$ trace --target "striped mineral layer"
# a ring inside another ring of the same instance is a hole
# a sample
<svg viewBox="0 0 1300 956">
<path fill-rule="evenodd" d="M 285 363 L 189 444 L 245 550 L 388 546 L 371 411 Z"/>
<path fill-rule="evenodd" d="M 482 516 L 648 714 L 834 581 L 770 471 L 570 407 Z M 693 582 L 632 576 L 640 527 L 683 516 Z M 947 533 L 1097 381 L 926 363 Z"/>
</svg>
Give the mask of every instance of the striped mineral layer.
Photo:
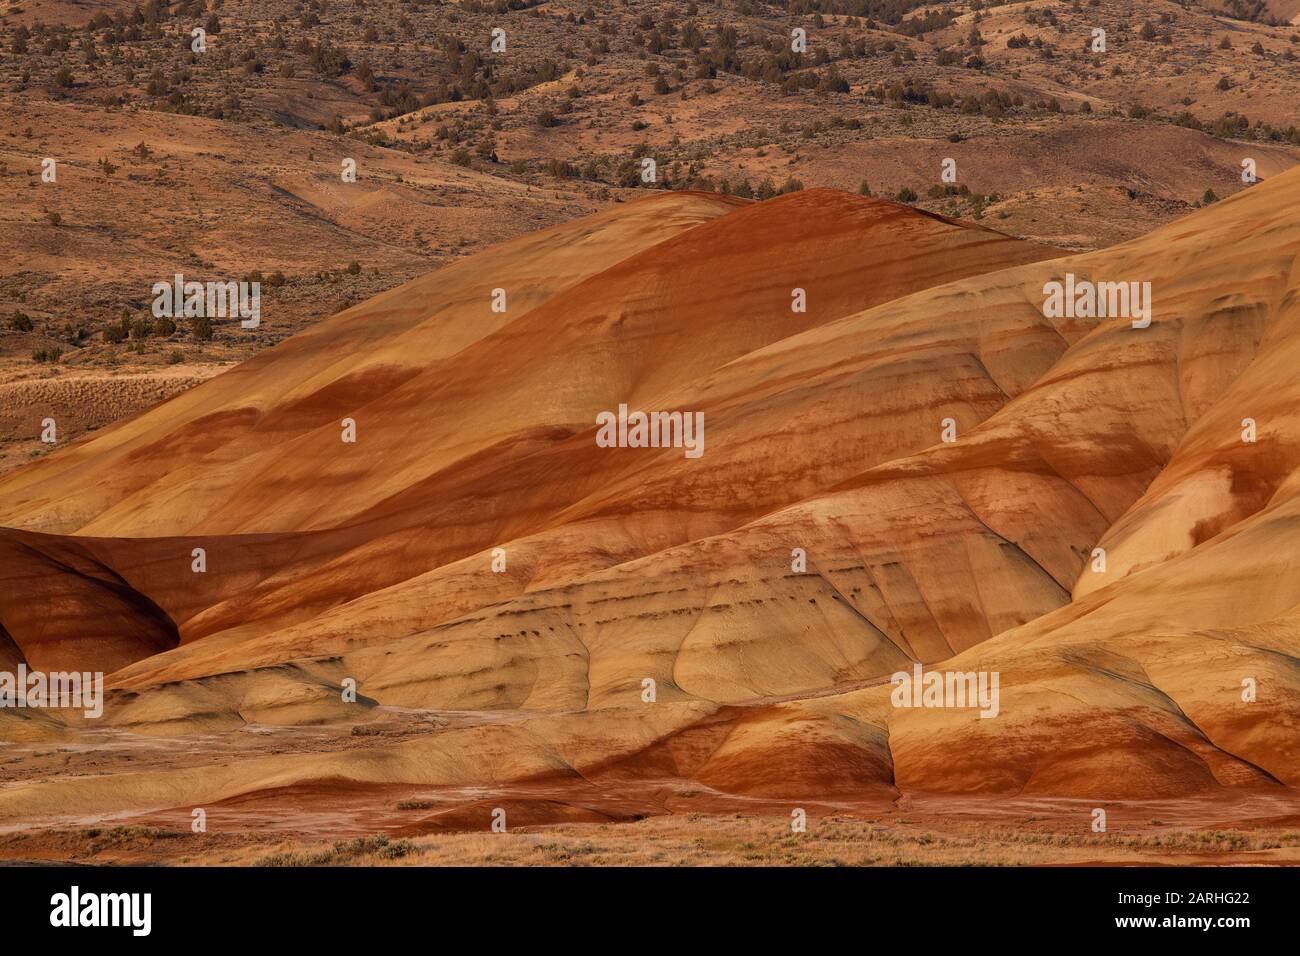
<svg viewBox="0 0 1300 956">
<path fill-rule="evenodd" d="M 29 774 L 0 789 L 0 825 L 195 805 L 334 786 L 487 787 L 534 781 L 675 780 L 742 797 L 806 799 L 939 793 L 1145 800 L 1212 794 L 1290 793 L 1300 777 L 1300 174 L 1292 170 L 1126 244 L 1076 256 L 883 201 L 817 188 L 756 204 L 704 193 L 664 193 L 505 243 L 362 303 L 163 403 L 0 478 L 0 666 L 106 672 L 104 713 L 96 722 L 67 711 L 0 710 L 0 738 L 67 741 L 110 732 L 157 739 L 219 739 L 253 725 L 342 728 L 418 711 L 431 717 L 428 731 L 319 752 L 285 752 L 78 775 Z M 703 454 L 596 441 L 602 418 L 621 408 L 701 414 L 709 435 Z M 1044 307 L 1046 288 L 1070 281 L 1150 283 L 1150 324 Z M 997 708 L 895 705 L 891 674 L 929 672 L 997 675 Z"/>
</svg>

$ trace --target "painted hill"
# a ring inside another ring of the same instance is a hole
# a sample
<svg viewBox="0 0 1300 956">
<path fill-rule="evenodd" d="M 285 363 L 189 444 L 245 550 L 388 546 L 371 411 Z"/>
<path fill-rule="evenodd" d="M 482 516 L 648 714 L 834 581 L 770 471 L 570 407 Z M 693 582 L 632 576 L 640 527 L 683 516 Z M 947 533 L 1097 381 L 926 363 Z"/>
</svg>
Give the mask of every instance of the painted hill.
<svg viewBox="0 0 1300 956">
<path fill-rule="evenodd" d="M 1295 555 L 1300 311 L 1300 174 L 1285 173 L 1134 242 L 1061 260 L 1030 244 L 884 202 L 818 189 L 752 205 L 696 194 L 662 195 L 509 243 L 374 299 L 144 414 L 0 480 L 0 624 L 31 665 L 113 669 L 106 725 L 149 734 L 367 718 L 378 706 L 493 715 L 491 719 L 370 747 L 21 785 L 0 793 L 0 818 L 196 803 L 324 779 L 451 786 L 531 779 L 684 778 L 723 792 L 794 798 L 841 793 L 994 792 L 1118 799 L 1297 784 L 1300 571 Z M 892 706 L 890 673 L 925 667 L 1000 674 L 999 713 Z M 595 416 L 619 408 L 704 412 L 706 449 L 598 447 Z M 1130 316 L 1047 318 L 1043 287 L 1070 274 L 1079 281 L 1151 283 L 1151 324 L 1136 328 Z M 345 679 L 357 681 L 360 704 L 340 702 Z M 340 441 L 341 419 L 356 422 L 357 442 Z M 191 571 L 193 548 L 204 548 L 207 571 Z M 507 312 L 489 309 L 496 288 L 506 290 Z M 806 294 L 807 312 L 791 312 L 793 289 Z"/>
</svg>

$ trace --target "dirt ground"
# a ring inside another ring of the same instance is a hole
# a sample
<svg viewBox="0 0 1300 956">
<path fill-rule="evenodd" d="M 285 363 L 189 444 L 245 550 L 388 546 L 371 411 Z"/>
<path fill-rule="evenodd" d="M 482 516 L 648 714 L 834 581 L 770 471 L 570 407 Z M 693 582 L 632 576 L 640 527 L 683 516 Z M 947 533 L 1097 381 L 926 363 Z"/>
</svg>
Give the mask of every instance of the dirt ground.
<svg viewBox="0 0 1300 956">
<path fill-rule="evenodd" d="M 735 796 L 677 778 L 627 779 L 612 775 L 587 779 L 543 780 L 500 788 L 434 788 L 415 785 L 373 785 L 334 780 L 249 793 L 202 808 L 170 807 L 89 819 L 51 818 L 40 824 L 0 827 L 0 862 L 52 862 L 106 865 L 486 865 L 815 866 L 1300 865 L 1300 797 L 1282 789 L 1127 803 L 1037 798 L 987 798 L 976 795 L 908 794 L 896 800 L 875 796 L 799 801 Z M 379 739 L 401 739 L 494 720 L 491 713 L 401 713 L 358 727 L 256 727 L 232 733 L 157 738 L 118 731 L 86 734 L 57 743 L 10 744 L 0 766 L 8 784 L 56 775 L 126 773 L 292 753 L 364 748 Z M 1105 811 L 1105 832 L 1093 831 L 1097 808 Z M 195 832 L 195 809 L 202 809 L 205 832 Z M 795 830 L 800 810 L 806 823 L 802 833 Z M 502 818 L 504 833 L 492 828 Z"/>
</svg>

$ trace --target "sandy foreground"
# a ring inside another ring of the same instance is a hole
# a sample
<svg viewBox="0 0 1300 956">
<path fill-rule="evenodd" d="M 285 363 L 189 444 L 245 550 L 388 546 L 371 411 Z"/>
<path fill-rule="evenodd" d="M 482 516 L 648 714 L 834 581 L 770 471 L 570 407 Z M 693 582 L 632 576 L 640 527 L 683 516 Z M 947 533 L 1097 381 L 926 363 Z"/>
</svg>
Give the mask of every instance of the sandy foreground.
<svg viewBox="0 0 1300 956">
<path fill-rule="evenodd" d="M 352 814 L 388 809 L 396 822 L 399 802 L 395 793 L 333 793 L 334 809 L 298 810 L 319 831 L 334 831 L 338 838 L 307 837 L 277 829 L 262 811 L 249 828 L 193 835 L 178 818 L 175 826 L 123 823 L 18 832 L 0 836 L 0 860 L 7 864 L 54 863 L 106 865 L 315 866 L 1271 866 L 1300 864 L 1300 815 L 1297 806 L 1259 807 L 1261 828 L 1244 830 L 1236 807 L 1189 801 L 1122 806 L 1115 811 L 1128 822 L 1105 834 L 1090 833 L 1087 809 L 1029 801 L 1013 810 L 1009 804 L 961 804 L 964 813 L 957 814 L 952 800 L 918 800 L 906 814 L 895 808 L 810 807 L 807 833 L 791 833 L 788 817 L 771 805 L 747 805 L 722 814 L 713 794 L 674 792 L 666 781 L 659 794 L 640 795 L 648 804 L 654 796 L 666 797 L 672 812 L 624 823 L 570 823 L 530 826 L 495 834 L 486 829 L 415 836 L 342 836 L 357 825 Z M 555 808 L 542 792 L 500 799 L 510 808 Z M 605 799 L 621 803 L 634 801 L 635 795 L 604 794 Z M 480 813 L 486 825 L 490 813 L 485 802 Z M 1223 826 L 1189 821 L 1224 820 Z M 158 821 L 182 815 L 156 814 Z"/>
<path fill-rule="evenodd" d="M 158 808 L 114 814 L 64 815 L 53 805 L 43 817 L 0 826 L 0 864 L 348 866 L 918 866 L 1243 866 L 1300 864 L 1300 796 L 1286 788 L 1126 802 L 1052 798 L 929 794 L 806 801 L 737 796 L 677 777 L 631 779 L 612 773 L 576 780 L 568 776 L 492 787 L 440 787 L 366 784 L 332 778 L 248 793 L 201 808 L 163 806 L 167 793 L 159 789 Z M 32 779 L 174 771 L 221 761 L 361 750 L 379 736 L 407 738 L 495 719 L 492 714 L 404 714 L 384 723 L 354 726 L 278 727 L 251 725 L 242 732 L 162 737 L 115 731 L 83 734 L 69 742 L 8 745 L 2 764 L 6 790 Z M 1106 811 L 1106 832 L 1093 832 L 1097 809 Z M 195 832 L 196 809 L 202 809 L 206 832 Z M 805 829 L 796 831 L 798 811 L 804 811 Z M 492 828 L 504 816 L 504 833 Z"/>
</svg>

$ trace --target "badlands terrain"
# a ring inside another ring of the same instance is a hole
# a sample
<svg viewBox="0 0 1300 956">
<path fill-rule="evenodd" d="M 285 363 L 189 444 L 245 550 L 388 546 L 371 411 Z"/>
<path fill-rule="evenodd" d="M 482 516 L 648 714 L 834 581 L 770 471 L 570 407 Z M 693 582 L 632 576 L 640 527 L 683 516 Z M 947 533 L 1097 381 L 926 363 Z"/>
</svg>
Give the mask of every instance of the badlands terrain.
<svg viewBox="0 0 1300 956">
<path fill-rule="evenodd" d="M 215 832 L 415 835 L 488 828 L 499 810 L 510 827 L 634 819 L 688 810 L 874 819 L 915 809 L 920 820 L 957 794 L 966 812 L 1073 818 L 1084 834 L 1096 808 L 1125 821 L 1243 820 L 1275 836 L 1228 846 L 1232 854 L 1295 852 L 1300 575 L 1295 562 L 1300 173 L 1291 171 L 1119 247 L 1074 256 L 883 200 L 812 188 L 759 203 L 700 193 L 664 193 L 509 242 L 337 314 L 214 379 L 0 479 L 0 611 L 11 666 L 108 673 L 103 717 L 39 710 L 0 710 L 7 747 L 0 825 L 12 830 L 106 822 L 176 831 L 201 808 Z M 895 706 L 890 676 L 915 664 L 1001 675 L 997 712 Z M 616 407 L 702 411 L 707 435 L 699 458 L 679 448 L 600 447 L 597 416 Z M 1044 286 L 1067 276 L 1151 282 L 1151 321 L 1045 315 Z M 506 289 L 508 310 L 492 312 L 493 289 Z M 807 312 L 791 311 L 793 288 L 806 292 Z"/>
<path fill-rule="evenodd" d="M 0 670 L 103 672 L 103 712 L 0 707 L 0 859 L 211 863 L 1296 863 L 1300 854 L 1300 230 L 1299 9 L 1284 3 L 889 3 L 393 4 L 14 3 L 0 13 L 0 248 Z M 150 286 L 174 275 L 262 282 L 262 325 L 152 323 Z M 893 675 L 916 669 L 997 677 L 994 706 L 900 706 Z M 610 447 L 600 422 L 623 408 L 702 420 L 698 447 Z M 1051 284 L 1134 283 L 1123 311 L 1047 307 Z M 808 52 L 787 55 L 793 28 L 807 30 Z M 191 26 L 207 28 L 207 51 L 189 48 Z"/>
</svg>

